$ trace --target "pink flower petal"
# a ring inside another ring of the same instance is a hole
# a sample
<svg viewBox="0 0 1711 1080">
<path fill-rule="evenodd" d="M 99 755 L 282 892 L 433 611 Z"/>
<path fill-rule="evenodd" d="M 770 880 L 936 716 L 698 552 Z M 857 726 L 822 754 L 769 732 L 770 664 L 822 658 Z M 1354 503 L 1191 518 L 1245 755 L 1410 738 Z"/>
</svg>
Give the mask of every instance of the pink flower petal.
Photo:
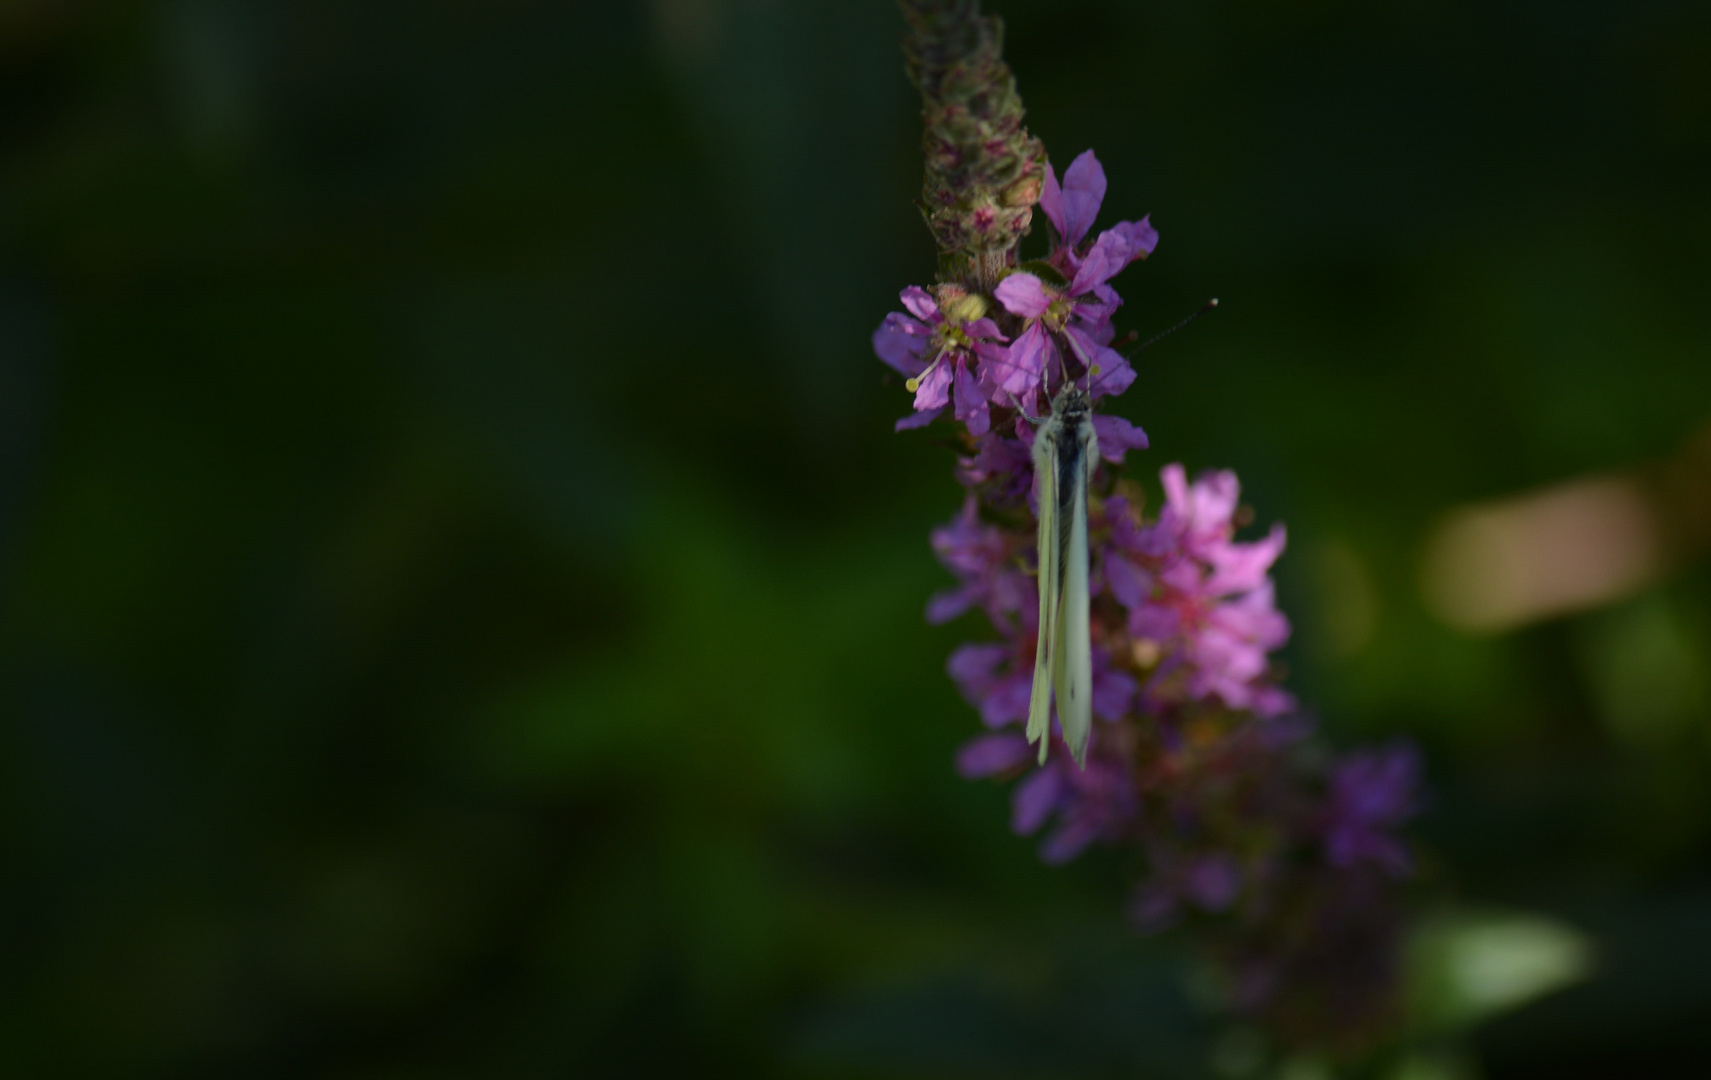
<svg viewBox="0 0 1711 1080">
<path fill-rule="evenodd" d="M 1149 447 L 1149 439 L 1144 431 L 1123 418 L 1106 414 L 1097 414 L 1092 418 L 1101 457 L 1114 464 L 1121 464 L 1128 449 L 1144 450 Z"/>
<path fill-rule="evenodd" d="M 1107 230 L 1101 234 L 1078 269 L 1068 289 L 1069 296 L 1079 296 L 1091 292 L 1122 270 L 1129 262 L 1130 249 L 1127 239 L 1116 230 Z"/>
<path fill-rule="evenodd" d="M 1019 396 L 1039 386 L 1045 372 L 1056 365 L 1059 351 L 1041 323 L 1035 322 L 1007 349 L 1008 370 L 999 377 L 999 385 L 1011 394 Z"/>
<path fill-rule="evenodd" d="M 1049 765 L 1036 770 L 1017 785 L 1012 794 L 1012 829 L 1019 835 L 1030 835 L 1040 828 L 1056 807 L 1061 788 L 1061 779 L 1056 769 Z"/>
<path fill-rule="evenodd" d="M 920 320 L 929 324 L 936 324 L 942 320 L 936 303 L 929 292 L 918 286 L 910 286 L 901 291 L 900 298 L 905 307 Z"/>
<path fill-rule="evenodd" d="M 1075 247 L 1088 232 L 1096 218 L 1107 189 L 1107 181 L 1101 165 L 1091 149 L 1077 157 L 1064 174 L 1062 192 L 1064 225 L 1062 230 L 1066 246 Z"/>
<path fill-rule="evenodd" d="M 1126 558 L 1111 553 L 1104 560 L 1105 579 L 1113 596 L 1126 608 L 1137 609 L 1144 603 L 1151 589 L 1151 578 Z"/>
<path fill-rule="evenodd" d="M 959 588 L 934 594 L 929 600 L 925 614 L 926 621 L 931 625 L 939 625 L 948 622 L 964 613 L 972 607 L 978 598 L 978 589 L 970 584 Z"/>
<path fill-rule="evenodd" d="M 917 412 L 898 420 L 894 426 L 894 431 L 899 432 L 924 427 L 938 417 L 943 411 L 943 407 Z"/>
<path fill-rule="evenodd" d="M 1137 221 L 1118 223 L 1111 231 L 1120 232 L 1129 243 L 1129 261 L 1134 261 L 1147 258 L 1156 248 L 1159 239 L 1157 231 L 1150 223 L 1150 214 Z"/>
<path fill-rule="evenodd" d="M 1006 276 L 994 290 L 994 295 L 1011 313 L 1028 318 L 1037 318 L 1049 308 L 1052 298 L 1047 292 L 1039 277 L 1031 273 L 1018 272 Z"/>
<path fill-rule="evenodd" d="M 978 437 L 985 434 L 990 429 L 990 416 L 986 397 L 965 365 L 959 362 L 956 366 L 954 387 L 955 399 L 955 414 L 958 420 L 963 421 L 971 435 Z"/>
<path fill-rule="evenodd" d="M 985 734 L 965 743 L 956 754 L 956 767 L 959 774 L 969 780 L 1008 772 L 1026 763 L 1035 753 L 1023 736 L 1013 734 Z"/>
<path fill-rule="evenodd" d="M 914 404 L 918 411 L 941 408 L 948 403 L 951 380 L 951 363 L 946 360 L 941 360 L 919 380 Z"/>
<path fill-rule="evenodd" d="M 925 366 L 921 357 L 931 333 L 918 322 L 901 313 L 893 312 L 888 315 L 872 336 L 872 345 L 879 358 L 899 373 L 909 377 L 917 376 Z"/>
</svg>

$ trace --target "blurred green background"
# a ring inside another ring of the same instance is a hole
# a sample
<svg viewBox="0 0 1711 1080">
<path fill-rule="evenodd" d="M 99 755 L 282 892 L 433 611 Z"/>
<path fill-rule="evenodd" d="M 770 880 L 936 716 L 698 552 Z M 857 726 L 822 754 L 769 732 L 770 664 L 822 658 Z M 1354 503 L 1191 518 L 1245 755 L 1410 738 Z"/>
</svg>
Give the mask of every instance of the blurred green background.
<svg viewBox="0 0 1711 1080">
<path fill-rule="evenodd" d="M 917 106 L 896 50 L 902 23 L 888 0 L 417 0 L 8 0 L 0 20 L 0 743 L 6 848 L 0 1026 L 7 1075 L 400 1078 L 620 1075 L 1193 1077 L 1242 1067 L 1172 941 L 1135 938 L 1120 922 L 1129 861 L 1105 851 L 1053 870 L 1008 831 L 1006 792 L 955 778 L 950 755 L 979 725 L 943 673 L 944 656 L 978 625 L 924 626 L 925 597 L 947 583 L 925 540 L 960 497 L 933 433 L 891 434 L 907 398 L 868 351 L 871 328 L 935 263 L 912 202 L 919 185 Z M 1702 556 L 1635 596 L 1502 635 L 1471 636 L 1440 625 L 1420 602 L 1418 567 L 1432 524 L 1453 506 L 1674 455 L 1711 414 L 1711 6 L 1680 0 L 1439 0 L 1168 3 L 1002 0 L 1029 120 L 1060 166 L 1092 145 L 1112 178 L 1104 222 L 1152 213 L 1163 243 L 1125 276 L 1123 326 L 1149 335 L 1217 294 L 1221 311 L 1147 354 L 1119 410 L 1147 427 L 1156 449 L 1130 462 L 1236 468 L 1259 520 L 1290 525 L 1279 592 L 1298 629 L 1284 658 L 1334 746 L 1409 733 L 1429 756 L 1426 905 L 1531 913 L 1586 936 L 1592 977 L 1483 1025 L 1458 1061 L 1497 1078 L 1689 1075 L 1711 1060 L 1711 582 Z"/>
</svg>

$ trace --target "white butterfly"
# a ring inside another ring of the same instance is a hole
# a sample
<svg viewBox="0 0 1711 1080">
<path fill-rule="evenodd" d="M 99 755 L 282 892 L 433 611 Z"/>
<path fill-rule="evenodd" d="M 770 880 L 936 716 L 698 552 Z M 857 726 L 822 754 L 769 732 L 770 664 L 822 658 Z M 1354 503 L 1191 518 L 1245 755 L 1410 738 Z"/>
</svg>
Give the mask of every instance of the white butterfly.
<svg viewBox="0 0 1711 1080">
<path fill-rule="evenodd" d="M 1092 679 L 1089 606 L 1088 487 L 1099 456 L 1088 390 L 1068 381 L 1054 398 L 1049 416 L 1038 420 L 1032 455 L 1037 484 L 1038 534 L 1039 633 L 1026 734 L 1029 742 L 1039 741 L 1039 762 L 1045 763 L 1049 741 L 1050 706 L 1055 688 L 1057 711 L 1064 739 L 1078 765 L 1084 767 L 1091 726 Z"/>
</svg>

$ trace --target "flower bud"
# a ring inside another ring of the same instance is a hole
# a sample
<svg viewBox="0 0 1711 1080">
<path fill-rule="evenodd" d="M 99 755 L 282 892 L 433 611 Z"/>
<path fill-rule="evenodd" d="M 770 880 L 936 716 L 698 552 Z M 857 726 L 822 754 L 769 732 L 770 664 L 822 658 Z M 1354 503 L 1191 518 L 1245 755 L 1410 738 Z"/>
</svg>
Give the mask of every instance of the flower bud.
<svg viewBox="0 0 1711 1080">
<path fill-rule="evenodd" d="M 946 284 L 939 287 L 939 306 L 947 322 L 957 326 L 983 318 L 987 314 L 988 305 L 985 299 L 978 294 L 970 293 L 958 286 Z"/>
</svg>

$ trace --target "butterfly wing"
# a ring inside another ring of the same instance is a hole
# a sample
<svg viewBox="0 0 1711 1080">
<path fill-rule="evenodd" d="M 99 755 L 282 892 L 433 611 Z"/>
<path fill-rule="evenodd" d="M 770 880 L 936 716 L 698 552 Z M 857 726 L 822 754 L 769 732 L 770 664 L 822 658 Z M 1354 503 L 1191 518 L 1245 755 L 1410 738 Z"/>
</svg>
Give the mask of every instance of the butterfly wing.
<svg viewBox="0 0 1711 1080">
<path fill-rule="evenodd" d="M 1052 416 L 1036 432 L 1032 454 L 1037 487 L 1038 520 L 1037 543 L 1037 581 L 1040 601 L 1038 637 L 1026 736 L 1030 743 L 1039 741 L 1039 762 L 1044 763 L 1048 750 L 1053 661 L 1057 624 L 1061 606 L 1062 542 L 1060 519 L 1058 433 L 1062 425 Z"/>
<path fill-rule="evenodd" d="M 1091 665 L 1088 527 L 1088 486 L 1097 457 L 1097 445 L 1090 419 L 1084 416 L 1072 431 L 1065 431 L 1068 453 L 1060 449 L 1061 468 L 1058 492 L 1061 573 L 1058 581 L 1060 597 L 1058 617 L 1054 621 L 1054 651 L 1052 676 L 1057 695 L 1057 710 L 1064 737 L 1078 765 L 1084 766 L 1091 729 L 1092 670 Z"/>
</svg>

